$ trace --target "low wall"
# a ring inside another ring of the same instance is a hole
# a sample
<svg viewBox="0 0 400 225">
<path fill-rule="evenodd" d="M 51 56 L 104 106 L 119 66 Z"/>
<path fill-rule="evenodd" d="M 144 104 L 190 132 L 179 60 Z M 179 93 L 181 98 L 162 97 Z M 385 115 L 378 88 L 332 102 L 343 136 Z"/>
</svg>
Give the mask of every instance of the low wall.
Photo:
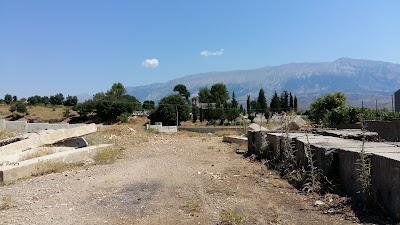
<svg viewBox="0 0 400 225">
<path fill-rule="evenodd" d="M 7 121 L 3 119 L 0 119 L 0 130 L 9 129 L 7 130 L 12 130 L 16 131 L 20 133 L 31 133 L 36 132 L 42 130 L 49 130 L 68 129 L 84 125 L 86 124 L 80 124 L 58 123 L 29 123 L 26 121 Z M 101 128 L 104 126 L 101 124 L 96 124 L 97 128 Z"/>
<path fill-rule="evenodd" d="M 201 133 L 214 133 L 218 131 L 235 131 L 239 133 L 244 133 L 245 129 L 244 128 L 232 127 L 179 127 L 178 130 L 181 131 L 187 131 Z"/>
<path fill-rule="evenodd" d="M 307 167 L 306 147 L 309 146 L 313 155 L 314 165 L 323 171 L 329 177 L 334 176 L 340 180 L 346 194 L 356 197 L 361 195 L 361 185 L 359 181 L 358 164 L 362 143 L 361 141 L 328 136 L 324 136 L 312 134 L 308 134 L 308 138 L 303 134 L 289 134 L 289 140 L 295 143 L 295 149 L 294 153 L 299 167 Z M 400 147 L 390 143 L 376 142 L 365 142 L 364 149 L 371 162 L 372 188 L 378 202 L 395 218 L 400 220 Z M 269 133 L 261 131 L 252 131 L 248 133 L 248 152 L 254 154 L 274 160 L 282 160 L 283 138 L 281 133 Z"/>
<path fill-rule="evenodd" d="M 165 133 L 173 133 L 178 131 L 177 126 L 170 126 L 154 125 L 147 125 L 146 128 L 147 130 L 150 129 L 154 130 L 158 132 Z"/>
</svg>

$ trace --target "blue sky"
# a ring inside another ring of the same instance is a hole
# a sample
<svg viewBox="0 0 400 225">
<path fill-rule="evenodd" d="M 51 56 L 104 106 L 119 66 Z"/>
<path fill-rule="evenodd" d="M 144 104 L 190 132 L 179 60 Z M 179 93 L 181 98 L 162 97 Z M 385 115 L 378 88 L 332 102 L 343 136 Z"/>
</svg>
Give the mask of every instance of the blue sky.
<svg viewBox="0 0 400 225">
<path fill-rule="evenodd" d="M 114 82 L 121 82 L 126 86 L 135 86 L 159 82 L 164 82 L 190 74 L 213 71 L 224 71 L 238 69 L 250 69 L 296 62 L 316 62 L 331 61 L 343 57 L 377 60 L 400 63 L 400 1 L 331 0 L 274 1 L 260 0 L 249 1 L 215 0 L 160 0 L 130 1 L 76 0 L 61 1 L 47 0 L 27 1 L 13 0 L 0 0 L 0 99 L 7 93 L 23 97 L 35 95 L 52 95 L 60 92 L 66 95 L 92 94 L 109 89 Z"/>
</svg>

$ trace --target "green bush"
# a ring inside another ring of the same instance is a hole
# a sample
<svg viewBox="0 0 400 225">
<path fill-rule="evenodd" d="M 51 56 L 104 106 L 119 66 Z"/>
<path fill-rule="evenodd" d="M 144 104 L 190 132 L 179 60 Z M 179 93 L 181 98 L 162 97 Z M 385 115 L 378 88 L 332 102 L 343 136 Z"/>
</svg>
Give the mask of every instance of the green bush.
<svg viewBox="0 0 400 225">
<path fill-rule="evenodd" d="M 127 123 L 128 121 L 128 116 L 129 118 L 128 114 L 122 114 L 118 116 L 116 117 L 118 118 L 116 118 L 118 122 L 123 123 Z"/>
</svg>

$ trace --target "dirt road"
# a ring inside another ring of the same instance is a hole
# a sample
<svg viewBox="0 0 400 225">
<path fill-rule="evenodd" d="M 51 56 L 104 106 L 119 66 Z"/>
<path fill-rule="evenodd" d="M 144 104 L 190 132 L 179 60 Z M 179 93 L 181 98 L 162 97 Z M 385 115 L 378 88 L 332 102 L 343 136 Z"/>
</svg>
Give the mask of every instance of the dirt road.
<svg viewBox="0 0 400 225">
<path fill-rule="evenodd" d="M 199 136 L 193 137 L 170 135 L 153 135 L 149 141 L 127 147 L 124 157 L 113 164 L 89 166 L 85 168 L 79 168 L 66 172 L 27 179 L 11 185 L 0 187 L 0 196 L 5 196 L 11 199 L 11 208 L 0 210 L 0 224 L 173 224 L 220 224 L 224 220 L 244 218 L 241 224 L 354 224 L 341 214 L 328 214 L 314 205 L 315 201 L 312 197 L 300 193 L 285 181 L 276 176 L 274 172 L 266 169 L 260 164 L 235 153 L 235 147 L 225 143 L 218 137 Z"/>
</svg>

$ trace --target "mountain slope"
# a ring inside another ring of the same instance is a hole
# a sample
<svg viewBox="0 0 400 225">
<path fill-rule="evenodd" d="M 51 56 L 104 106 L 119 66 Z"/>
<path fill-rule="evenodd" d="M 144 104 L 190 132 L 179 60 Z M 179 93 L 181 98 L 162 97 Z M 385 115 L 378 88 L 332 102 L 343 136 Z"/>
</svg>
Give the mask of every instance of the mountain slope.
<svg viewBox="0 0 400 225">
<path fill-rule="evenodd" d="M 185 84 L 192 95 L 197 93 L 200 87 L 211 87 L 214 83 L 223 82 L 227 87 L 230 92 L 234 91 L 239 102 L 244 103 L 248 94 L 250 94 L 252 99 L 256 98 L 260 89 L 265 89 L 268 101 L 275 90 L 279 93 L 285 89 L 298 97 L 300 107 L 305 108 L 319 96 L 328 93 L 343 91 L 347 96 L 349 105 L 361 106 L 362 100 L 365 107 L 375 107 L 375 101 L 378 100 L 378 107 L 384 107 L 391 108 L 391 96 L 393 92 L 400 88 L 400 64 L 395 64 L 386 62 L 345 58 L 341 58 L 332 62 L 312 63 L 293 63 L 275 66 L 249 70 L 241 70 L 222 72 L 213 72 L 190 75 L 167 82 L 135 87 L 127 87 L 128 93 L 135 96 L 142 101 L 146 99 L 157 100 L 172 93 L 173 87 L 177 84 Z"/>
</svg>

